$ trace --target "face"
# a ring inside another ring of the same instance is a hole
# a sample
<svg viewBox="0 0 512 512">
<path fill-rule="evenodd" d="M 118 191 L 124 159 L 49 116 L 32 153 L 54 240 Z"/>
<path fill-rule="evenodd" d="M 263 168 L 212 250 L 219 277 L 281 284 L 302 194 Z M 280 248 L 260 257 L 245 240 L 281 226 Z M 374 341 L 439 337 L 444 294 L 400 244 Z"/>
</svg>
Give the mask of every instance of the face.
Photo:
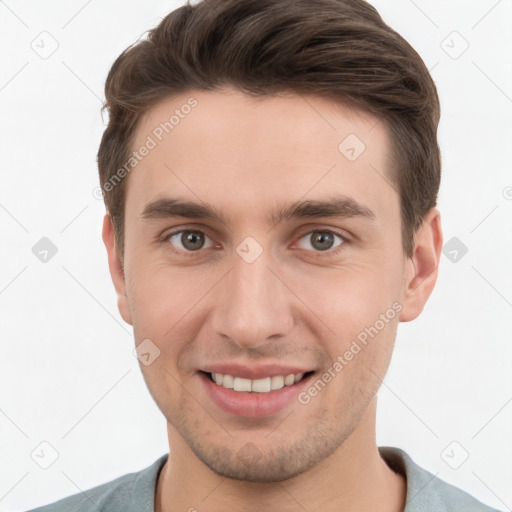
<svg viewBox="0 0 512 512">
<path fill-rule="evenodd" d="M 399 197 L 387 177 L 390 142 L 385 125 L 369 114 L 321 98 L 290 95 L 254 99 L 229 88 L 221 91 L 191 91 L 158 104 L 141 120 L 133 148 L 150 147 L 127 178 L 125 230 L 124 277 L 113 271 L 122 317 L 133 325 L 136 340 L 146 355 L 140 366 L 150 391 L 167 420 L 173 436 L 179 436 L 208 468 L 225 477 L 252 481 L 278 481 L 300 474 L 336 452 L 353 432 L 362 427 L 362 418 L 372 402 L 389 363 L 398 322 L 413 314 L 406 293 L 409 266 L 402 250 Z"/>
</svg>

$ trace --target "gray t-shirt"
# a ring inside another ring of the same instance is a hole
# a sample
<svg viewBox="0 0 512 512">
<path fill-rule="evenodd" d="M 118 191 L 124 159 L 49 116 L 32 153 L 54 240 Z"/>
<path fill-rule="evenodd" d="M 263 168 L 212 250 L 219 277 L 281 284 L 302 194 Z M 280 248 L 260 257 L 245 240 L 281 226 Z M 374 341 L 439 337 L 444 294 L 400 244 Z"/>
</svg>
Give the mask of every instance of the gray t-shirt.
<svg viewBox="0 0 512 512">
<path fill-rule="evenodd" d="M 154 512 L 154 497 L 159 473 L 167 460 L 169 454 L 165 454 L 144 470 L 122 476 L 112 481 L 83 492 L 70 496 L 48 505 L 34 509 L 29 512 Z M 406 478 L 407 484 L 406 504 L 404 512 L 499 512 L 486 506 L 463 491 L 439 479 L 414 463 L 408 455 L 400 449 L 380 446 L 379 451 L 389 467 Z"/>
</svg>

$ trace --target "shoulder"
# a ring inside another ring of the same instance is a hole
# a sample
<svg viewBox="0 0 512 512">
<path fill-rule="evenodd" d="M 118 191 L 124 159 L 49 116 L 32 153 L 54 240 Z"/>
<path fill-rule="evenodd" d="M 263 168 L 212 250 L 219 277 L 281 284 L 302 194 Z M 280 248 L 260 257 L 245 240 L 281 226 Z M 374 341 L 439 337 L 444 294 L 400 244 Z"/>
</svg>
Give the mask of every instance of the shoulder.
<svg viewBox="0 0 512 512">
<path fill-rule="evenodd" d="M 52 503 L 26 512 L 94 512 L 102 511 L 114 512 L 119 511 L 128 512 L 132 510 L 139 512 L 146 511 L 153 511 L 155 486 L 159 472 L 168 458 L 168 454 L 165 454 L 148 467 L 138 472 L 130 473 L 98 486 L 62 499 Z"/>
<path fill-rule="evenodd" d="M 407 491 L 405 512 L 451 512 L 464 510 L 464 512 L 500 512 L 485 505 L 467 493 L 438 478 L 434 475 L 416 464 L 404 451 L 397 448 L 385 447 L 379 447 L 380 454 L 389 466 L 395 471 L 404 475 L 407 482 Z"/>
</svg>

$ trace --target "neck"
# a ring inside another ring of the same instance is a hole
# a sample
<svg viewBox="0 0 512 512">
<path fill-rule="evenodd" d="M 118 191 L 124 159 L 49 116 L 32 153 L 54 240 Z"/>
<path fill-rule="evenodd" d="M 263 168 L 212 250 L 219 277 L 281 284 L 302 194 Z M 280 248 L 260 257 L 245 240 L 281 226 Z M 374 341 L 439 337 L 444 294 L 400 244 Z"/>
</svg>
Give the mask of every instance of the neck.
<svg viewBox="0 0 512 512">
<path fill-rule="evenodd" d="M 347 440 L 330 456 L 306 472 L 288 480 L 270 483 L 248 482 L 229 479 L 216 474 L 199 460 L 173 427 L 169 425 L 169 443 L 172 448 L 168 460 L 160 474 L 155 497 L 155 512 L 168 512 L 172 510 L 206 510 L 213 512 L 276 510 L 283 512 L 299 512 L 311 510 L 354 512 L 364 510 L 378 510 L 382 512 L 402 512 L 405 504 L 406 484 L 403 478 L 391 470 L 380 456 L 375 439 L 376 398 L 370 404 L 359 424 Z"/>
</svg>

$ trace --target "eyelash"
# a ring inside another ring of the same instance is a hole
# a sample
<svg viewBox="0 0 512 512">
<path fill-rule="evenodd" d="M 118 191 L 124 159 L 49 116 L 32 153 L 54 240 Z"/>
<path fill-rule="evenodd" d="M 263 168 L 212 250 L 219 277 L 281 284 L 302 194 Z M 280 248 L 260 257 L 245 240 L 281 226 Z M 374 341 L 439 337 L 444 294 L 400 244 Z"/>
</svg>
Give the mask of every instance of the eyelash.
<svg viewBox="0 0 512 512">
<path fill-rule="evenodd" d="M 346 234 L 332 229 L 321 229 L 317 228 L 308 231 L 300 235 L 297 240 L 300 240 L 306 236 L 318 232 L 332 234 L 337 236 L 342 239 L 342 243 L 333 249 L 329 249 L 325 251 L 311 251 L 303 249 L 308 252 L 311 252 L 314 257 L 325 257 L 322 255 L 326 254 L 331 256 L 336 255 L 344 249 L 344 245 L 351 239 Z M 185 229 L 180 229 L 166 234 L 160 238 L 160 242 L 167 243 L 170 250 L 175 254 L 182 256 L 192 257 L 201 252 L 203 252 L 203 248 L 197 251 L 184 251 L 176 249 L 168 240 L 173 236 L 188 231 L 196 233 L 200 233 L 210 238 L 205 232 L 200 229 L 189 228 Z"/>
</svg>

